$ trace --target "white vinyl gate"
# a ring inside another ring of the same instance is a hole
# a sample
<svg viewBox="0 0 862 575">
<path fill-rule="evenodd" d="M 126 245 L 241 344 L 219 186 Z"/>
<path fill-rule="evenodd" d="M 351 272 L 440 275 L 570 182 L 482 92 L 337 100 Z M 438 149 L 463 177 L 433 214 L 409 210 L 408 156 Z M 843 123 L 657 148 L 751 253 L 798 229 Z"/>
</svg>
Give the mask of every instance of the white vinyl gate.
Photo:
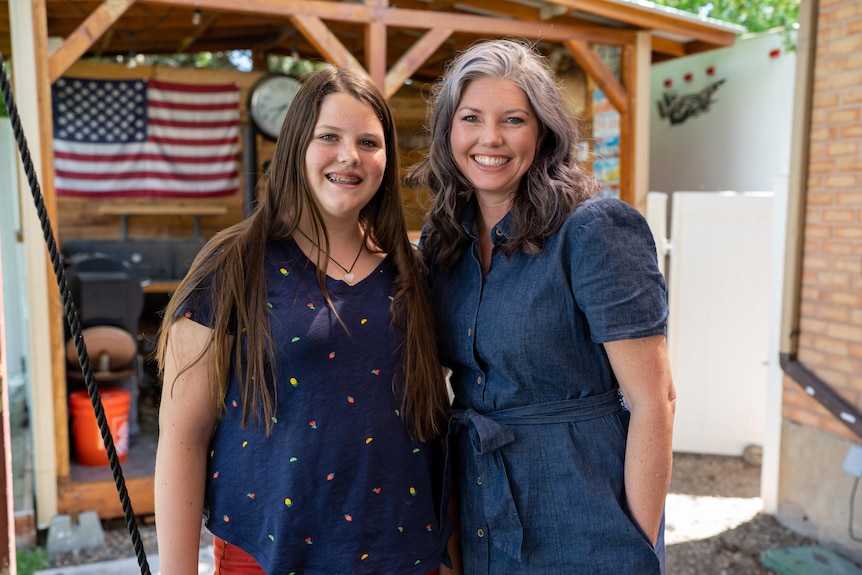
<svg viewBox="0 0 862 575">
<path fill-rule="evenodd" d="M 677 403 L 674 433 L 674 451 L 740 456 L 747 446 L 764 444 L 770 334 L 771 225 L 773 193 L 683 192 L 673 193 L 670 201 L 670 241 L 663 241 L 665 216 L 664 199 L 651 193 L 646 214 L 658 242 L 659 256 L 666 249 L 669 255 L 666 272 L 669 307 L 668 340 L 670 359 L 677 391 Z"/>
</svg>

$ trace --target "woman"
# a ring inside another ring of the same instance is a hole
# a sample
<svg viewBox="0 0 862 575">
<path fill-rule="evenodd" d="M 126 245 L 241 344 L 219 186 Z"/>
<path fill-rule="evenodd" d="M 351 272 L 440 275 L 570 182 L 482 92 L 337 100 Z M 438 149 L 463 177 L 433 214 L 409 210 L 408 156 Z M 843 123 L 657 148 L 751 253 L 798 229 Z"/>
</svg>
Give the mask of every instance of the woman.
<svg viewBox="0 0 862 575">
<path fill-rule="evenodd" d="M 155 477 L 156 513 L 161 571 L 177 575 L 196 573 L 202 516 L 214 537 L 216 574 L 321 573 L 417 575 L 437 573 L 440 542 L 438 519 L 439 488 L 432 480 L 440 422 L 447 396 L 435 350 L 433 322 L 418 261 L 408 239 L 398 185 L 399 171 L 394 124 L 384 97 L 366 76 L 330 67 L 310 77 L 296 95 L 259 189 L 260 205 L 250 218 L 216 235 L 202 251 L 167 307 L 157 350 L 163 385 Z"/>
<path fill-rule="evenodd" d="M 450 427 L 448 458 L 453 465 L 464 570 L 468 574 L 657 574 L 663 572 L 663 507 L 671 475 L 674 392 L 667 356 L 665 334 L 667 312 L 664 281 L 658 269 L 654 242 L 643 216 L 622 201 L 593 198 L 598 185 L 576 162 L 577 128 L 565 108 L 552 72 L 532 47 L 509 39 L 479 43 L 456 57 L 432 92 L 429 153 L 407 179 L 432 190 L 433 204 L 422 240 L 423 255 L 428 265 L 442 361 L 450 370 L 455 409 Z"/>
</svg>

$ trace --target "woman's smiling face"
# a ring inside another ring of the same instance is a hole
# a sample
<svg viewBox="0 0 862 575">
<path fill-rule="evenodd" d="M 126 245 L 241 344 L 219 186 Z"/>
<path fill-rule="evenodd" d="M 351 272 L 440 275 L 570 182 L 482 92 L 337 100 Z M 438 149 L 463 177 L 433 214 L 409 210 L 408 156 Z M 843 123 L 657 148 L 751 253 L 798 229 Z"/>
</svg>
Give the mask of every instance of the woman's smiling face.
<svg viewBox="0 0 862 575">
<path fill-rule="evenodd" d="M 462 173 L 472 184 L 475 192 L 480 195 L 495 196 L 499 199 L 513 196 L 517 190 L 522 177 L 533 163 L 539 142 L 540 124 L 524 91 L 509 79 L 483 77 L 470 82 L 464 91 L 452 121 L 450 141 L 455 161 Z"/>
<path fill-rule="evenodd" d="M 306 178 L 311 192 L 324 219 L 358 218 L 360 210 L 368 203 L 380 187 L 387 161 L 383 126 L 371 107 L 348 94 L 336 93 L 328 96 L 323 100 L 313 134 L 305 155 Z"/>
</svg>

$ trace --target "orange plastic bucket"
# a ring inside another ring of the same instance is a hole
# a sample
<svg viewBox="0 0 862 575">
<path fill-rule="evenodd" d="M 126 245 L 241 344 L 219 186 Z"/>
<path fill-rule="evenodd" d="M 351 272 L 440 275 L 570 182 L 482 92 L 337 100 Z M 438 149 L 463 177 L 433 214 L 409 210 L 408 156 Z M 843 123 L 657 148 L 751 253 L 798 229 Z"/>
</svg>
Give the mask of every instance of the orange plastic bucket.
<svg viewBox="0 0 862 575">
<path fill-rule="evenodd" d="M 70 394 L 70 410 L 72 418 L 72 430 L 78 462 L 83 465 L 94 466 L 108 465 L 109 461 L 90 399 L 87 391 L 75 391 Z M 128 418 L 130 402 L 130 393 L 122 389 L 109 388 L 100 390 L 100 397 L 119 461 L 124 462 L 127 456 L 129 445 L 129 433 Z"/>
</svg>

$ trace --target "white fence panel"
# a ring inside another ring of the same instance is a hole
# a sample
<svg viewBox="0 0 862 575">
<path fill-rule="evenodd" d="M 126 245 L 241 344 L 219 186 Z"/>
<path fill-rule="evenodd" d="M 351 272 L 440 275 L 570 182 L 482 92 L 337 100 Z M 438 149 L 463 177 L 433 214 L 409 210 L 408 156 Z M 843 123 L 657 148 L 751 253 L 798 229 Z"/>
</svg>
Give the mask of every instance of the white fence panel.
<svg viewBox="0 0 862 575">
<path fill-rule="evenodd" d="M 740 456 L 748 445 L 763 445 L 765 430 L 766 394 L 768 379 L 770 270 L 772 193 L 694 192 L 674 192 L 671 203 L 671 228 L 668 285 L 670 315 L 668 329 L 669 352 L 678 396 L 674 434 L 674 451 Z"/>
</svg>

